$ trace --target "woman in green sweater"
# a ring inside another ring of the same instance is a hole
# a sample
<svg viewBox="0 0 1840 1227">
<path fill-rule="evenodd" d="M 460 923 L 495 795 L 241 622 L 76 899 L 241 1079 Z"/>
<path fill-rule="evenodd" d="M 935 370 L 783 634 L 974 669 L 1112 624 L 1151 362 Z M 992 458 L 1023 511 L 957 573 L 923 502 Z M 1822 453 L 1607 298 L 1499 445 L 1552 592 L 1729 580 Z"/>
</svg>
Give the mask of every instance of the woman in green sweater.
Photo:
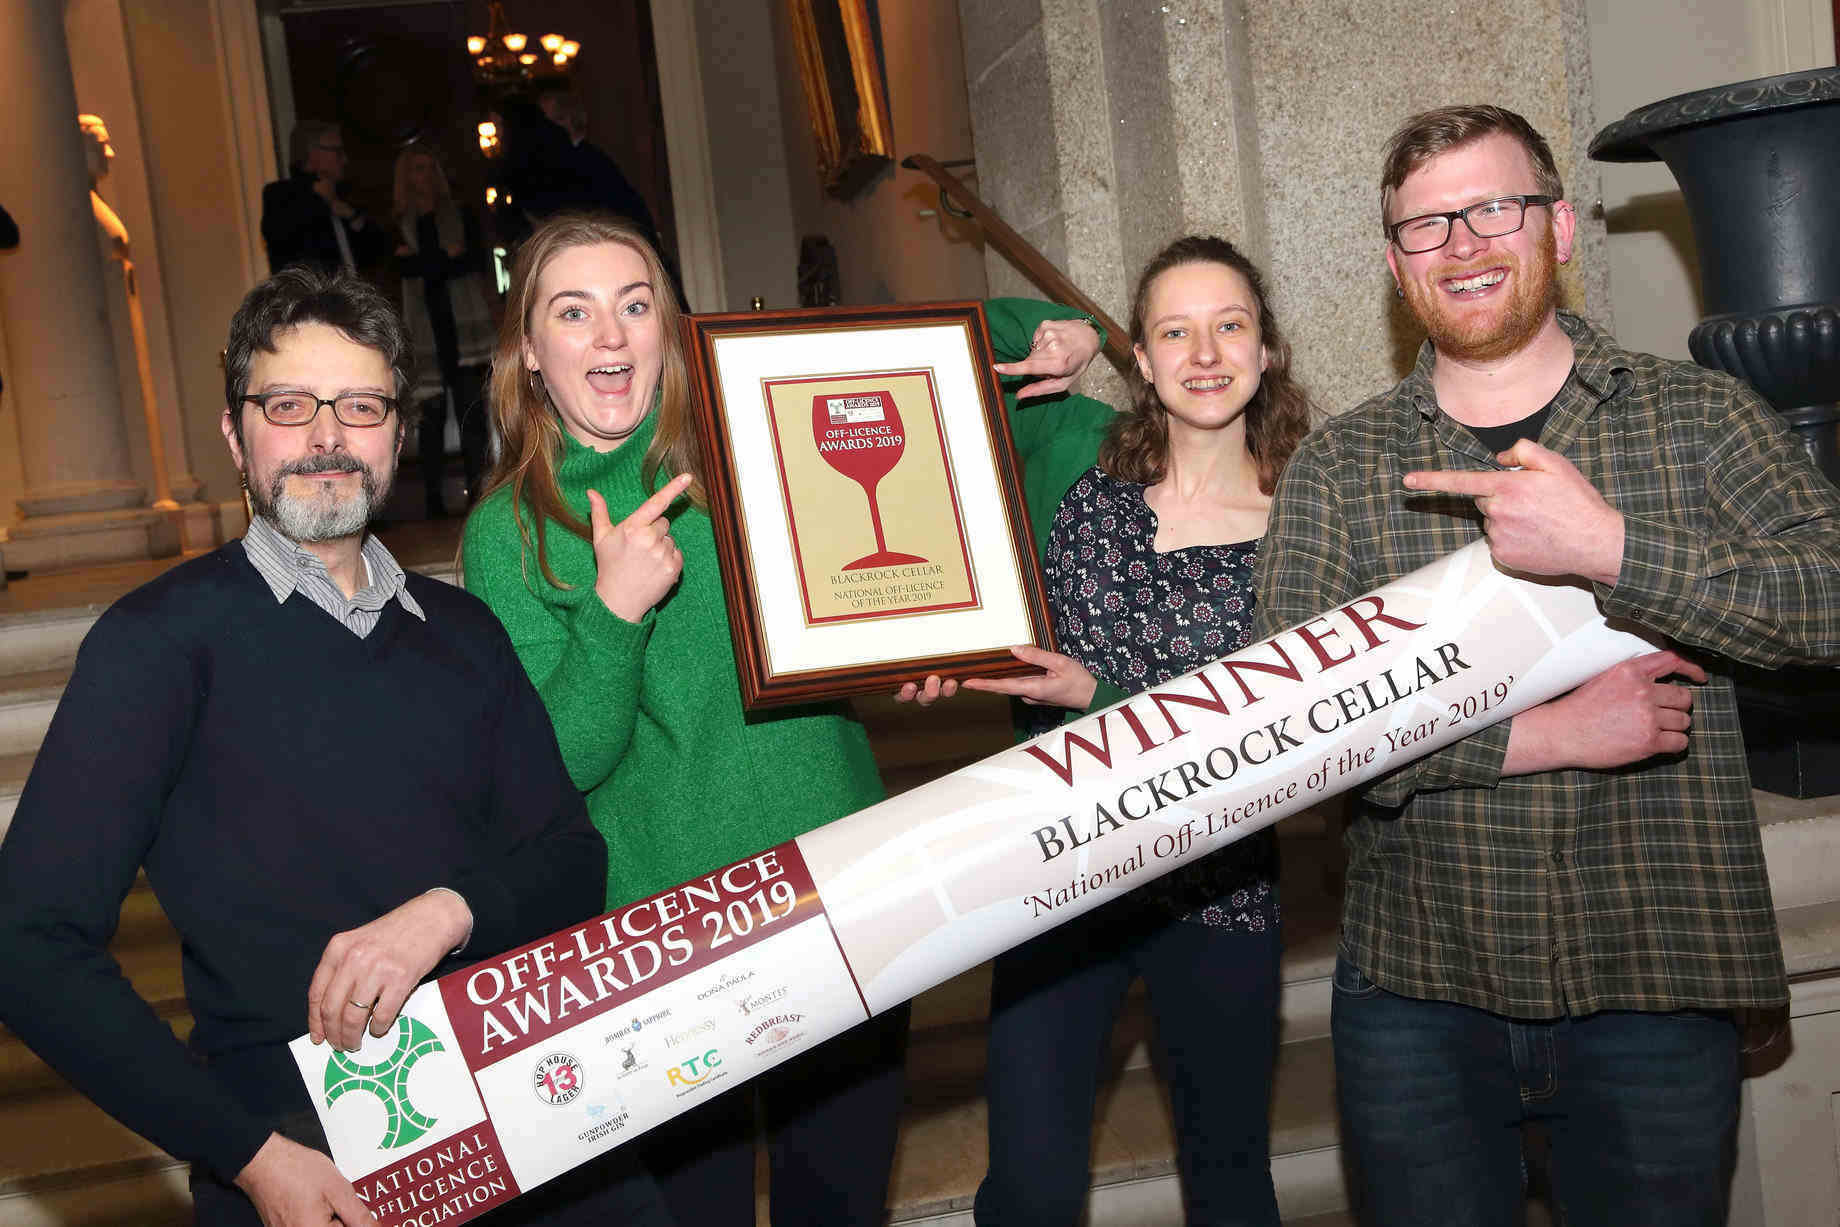
<svg viewBox="0 0 1840 1227">
<path fill-rule="evenodd" d="M 463 536 L 464 582 L 496 611 L 549 711 L 566 764 L 609 848 L 608 908 L 643 898 L 875 803 L 884 795 L 864 731 L 842 705 L 815 705 L 758 713 L 744 712 L 689 414 L 689 391 L 675 295 L 656 253 L 632 227 L 599 215 L 562 215 L 541 225 L 519 252 L 493 365 L 490 400 L 504 451 Z M 772 1217 L 776 1225 L 878 1223 L 882 1217 L 901 1098 L 907 1009 L 888 1012 L 755 1079 L 770 1134 Z M 745 1089 L 718 1097 L 655 1131 L 641 1143 L 678 1224 L 716 1227 L 753 1223 L 753 1096 Z"/>
</svg>

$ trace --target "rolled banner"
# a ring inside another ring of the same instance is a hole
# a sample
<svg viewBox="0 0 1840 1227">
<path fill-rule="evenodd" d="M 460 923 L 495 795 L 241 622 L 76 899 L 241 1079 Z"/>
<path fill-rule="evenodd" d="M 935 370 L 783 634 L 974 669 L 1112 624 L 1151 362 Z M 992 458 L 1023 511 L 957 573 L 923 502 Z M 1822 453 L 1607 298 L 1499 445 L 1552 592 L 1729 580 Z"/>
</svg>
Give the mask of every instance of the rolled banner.
<svg viewBox="0 0 1840 1227">
<path fill-rule="evenodd" d="M 382 1224 L 460 1224 L 861 1021 L 1180 865 L 1573 687 L 1653 644 L 1605 623 L 1586 588 L 1526 581 L 1498 571 L 1481 541 L 1396 582 L 1175 680 L 760 854 L 417 989 L 391 1031 L 348 1054 L 297 1039 L 291 1047 L 326 1130 L 335 1161 Z"/>
</svg>

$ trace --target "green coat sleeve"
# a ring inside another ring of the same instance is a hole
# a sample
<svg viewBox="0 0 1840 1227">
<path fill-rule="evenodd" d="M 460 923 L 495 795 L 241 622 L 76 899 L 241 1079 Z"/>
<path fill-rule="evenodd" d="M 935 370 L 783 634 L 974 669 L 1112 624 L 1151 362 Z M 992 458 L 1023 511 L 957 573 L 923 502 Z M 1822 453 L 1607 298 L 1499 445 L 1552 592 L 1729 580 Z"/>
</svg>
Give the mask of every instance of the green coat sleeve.
<svg viewBox="0 0 1840 1227">
<path fill-rule="evenodd" d="M 1038 554 L 1048 525 L 1063 496 L 1076 479 L 1096 462 L 1099 448 L 1116 414 L 1108 405 L 1073 392 L 1018 403 L 1013 391 L 1028 380 L 1020 377 L 1002 377 L 1005 408 L 1023 471 L 1025 497 Z M 1082 319 L 1092 322 L 1084 313 L 1043 300 L 1006 298 L 986 301 L 985 310 L 996 360 L 1007 363 L 1025 358 L 1037 326 L 1045 320 Z"/>
</svg>

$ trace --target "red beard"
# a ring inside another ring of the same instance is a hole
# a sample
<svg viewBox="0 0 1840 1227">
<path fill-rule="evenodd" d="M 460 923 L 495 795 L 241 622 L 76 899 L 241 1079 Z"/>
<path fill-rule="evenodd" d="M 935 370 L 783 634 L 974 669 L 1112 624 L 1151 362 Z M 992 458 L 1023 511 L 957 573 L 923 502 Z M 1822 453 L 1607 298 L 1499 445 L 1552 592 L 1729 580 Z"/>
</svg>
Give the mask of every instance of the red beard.
<svg viewBox="0 0 1840 1227">
<path fill-rule="evenodd" d="M 1489 310 L 1479 310 L 1452 299 L 1440 288 L 1443 280 L 1475 270 L 1448 266 L 1431 272 L 1426 279 L 1403 282 L 1407 303 L 1441 356 L 1472 362 L 1496 361 L 1518 351 L 1536 336 L 1558 302 L 1556 241 L 1550 227 L 1542 225 L 1532 258 L 1525 265 L 1513 252 L 1498 252 L 1476 267 L 1506 266 L 1510 291 L 1505 302 L 1491 303 Z"/>
</svg>

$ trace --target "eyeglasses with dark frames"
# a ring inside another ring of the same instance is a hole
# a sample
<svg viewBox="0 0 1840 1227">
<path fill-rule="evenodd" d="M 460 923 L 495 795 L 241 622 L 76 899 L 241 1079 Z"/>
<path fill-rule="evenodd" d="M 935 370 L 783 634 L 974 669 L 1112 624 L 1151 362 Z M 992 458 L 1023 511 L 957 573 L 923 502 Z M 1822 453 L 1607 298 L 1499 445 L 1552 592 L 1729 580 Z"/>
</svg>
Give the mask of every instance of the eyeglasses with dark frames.
<svg viewBox="0 0 1840 1227">
<path fill-rule="evenodd" d="M 1477 203 L 1460 210 L 1423 214 L 1384 227 L 1387 236 L 1405 254 L 1416 254 L 1437 250 L 1449 241 L 1454 221 L 1460 218 L 1477 238 L 1501 237 L 1517 232 L 1523 227 L 1526 207 L 1550 206 L 1561 200 L 1557 195 L 1521 194 L 1501 197 Z"/>
<path fill-rule="evenodd" d="M 382 425 L 401 404 L 396 398 L 367 393 L 343 395 L 329 400 L 317 398 L 312 393 L 297 391 L 281 391 L 260 395 L 244 395 L 241 400 L 259 405 L 264 417 L 270 424 L 285 427 L 306 426 L 316 418 L 321 408 L 331 406 L 337 420 L 348 428 L 370 428 Z"/>
</svg>

